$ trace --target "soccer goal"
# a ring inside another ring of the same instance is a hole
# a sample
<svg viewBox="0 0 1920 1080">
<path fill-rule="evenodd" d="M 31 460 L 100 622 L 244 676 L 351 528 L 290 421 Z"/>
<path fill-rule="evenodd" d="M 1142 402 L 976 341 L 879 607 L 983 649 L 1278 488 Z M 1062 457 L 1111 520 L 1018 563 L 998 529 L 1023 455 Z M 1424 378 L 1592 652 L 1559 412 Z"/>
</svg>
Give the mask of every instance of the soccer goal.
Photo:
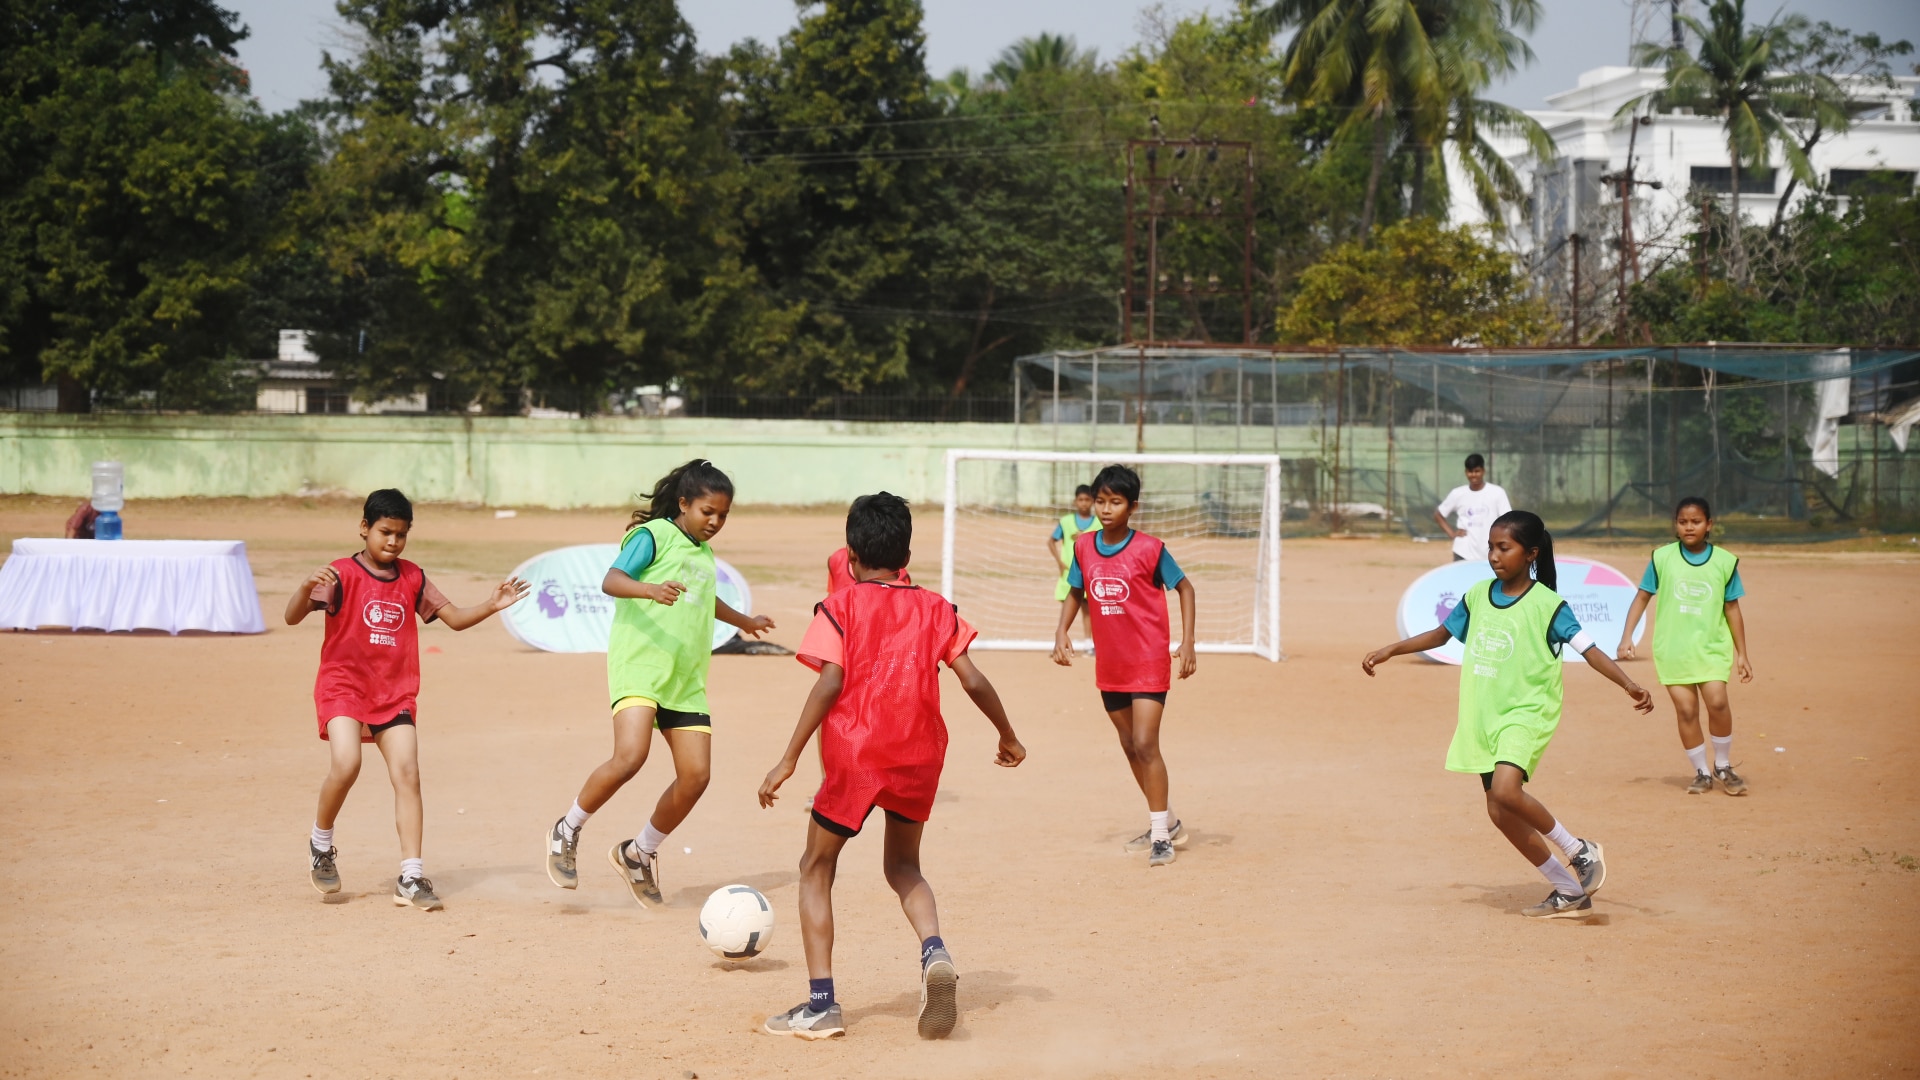
<svg viewBox="0 0 1920 1080">
<path fill-rule="evenodd" d="M 975 649 L 1051 650 L 1060 607 L 1055 594 L 1061 571 L 1047 549 L 1052 530 L 1073 508 L 1073 491 L 1107 464 L 1125 464 L 1140 474 L 1144 490 L 1131 526 L 1164 540 L 1177 563 L 1193 581 L 1197 597 L 1196 645 L 1199 651 L 1250 654 L 1280 660 L 1280 461 L 1276 455 L 1220 454 L 1106 454 L 949 449 L 946 460 L 942 592 L 978 631 Z M 1178 602 L 1168 593 L 1173 643 L 1181 636 Z M 1085 647 L 1083 624 L 1077 619 L 1072 632 L 1077 646 Z"/>
</svg>

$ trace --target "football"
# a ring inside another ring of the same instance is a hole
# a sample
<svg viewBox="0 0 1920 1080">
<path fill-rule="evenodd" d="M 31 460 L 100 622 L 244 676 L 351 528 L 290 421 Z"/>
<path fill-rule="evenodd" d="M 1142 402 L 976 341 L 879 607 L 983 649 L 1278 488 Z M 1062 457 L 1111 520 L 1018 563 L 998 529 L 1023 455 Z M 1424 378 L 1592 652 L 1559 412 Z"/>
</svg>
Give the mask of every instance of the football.
<svg viewBox="0 0 1920 1080">
<path fill-rule="evenodd" d="M 774 915 L 767 897 L 748 885 L 734 884 L 717 889 L 705 901 L 699 916 L 699 928 L 702 941 L 717 955 L 730 961 L 743 961 L 758 955 L 769 946 L 774 928 Z"/>
</svg>

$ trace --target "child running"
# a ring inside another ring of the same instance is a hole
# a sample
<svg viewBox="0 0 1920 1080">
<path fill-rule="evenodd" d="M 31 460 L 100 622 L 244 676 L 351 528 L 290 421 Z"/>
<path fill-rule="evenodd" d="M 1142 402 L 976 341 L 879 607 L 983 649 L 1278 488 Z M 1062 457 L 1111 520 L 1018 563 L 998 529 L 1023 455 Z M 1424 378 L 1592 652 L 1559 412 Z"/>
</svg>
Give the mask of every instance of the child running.
<svg viewBox="0 0 1920 1080">
<path fill-rule="evenodd" d="M 883 869 L 920 944 L 921 997 L 917 1031 L 924 1038 L 945 1038 L 957 1023 L 957 971 L 940 933 L 933 891 L 920 870 L 920 848 L 924 827 L 933 807 L 949 736 L 941 713 L 938 665 L 944 661 L 999 734 L 996 764 L 1013 768 L 1026 757 L 993 687 L 966 652 L 976 633 L 943 597 L 901 582 L 911 554 L 912 520 L 906 500 L 883 491 L 854 501 L 845 528 L 855 584 L 818 604 L 797 659 L 820 672 L 784 754 L 759 787 L 760 805 L 771 808 L 816 729 L 820 732 L 824 776 L 814 802 L 800 869 L 800 921 L 810 983 L 809 1000 L 765 1021 L 764 1031 L 812 1040 L 844 1035 L 842 1011 L 835 997 L 831 960 L 835 934 L 831 892 L 841 851 L 877 806 L 885 811 Z"/>
<path fill-rule="evenodd" d="M 577 888 L 577 848 L 582 827 L 646 763 L 655 726 L 671 751 L 676 772 L 638 836 L 610 847 L 608 858 L 641 907 L 664 906 L 658 871 L 658 849 L 690 812 L 710 781 L 711 724 L 706 688 L 715 618 L 754 638 L 774 625 L 770 618 L 740 614 L 717 597 L 714 557 L 709 541 L 725 526 L 734 489 L 729 478 L 709 461 L 695 458 L 662 477 L 648 497 L 648 505 L 634 512 L 616 560 L 603 579 L 602 591 L 617 599 L 608 650 L 608 678 L 615 746 L 613 755 L 589 775 L 571 808 L 550 829 L 546 840 L 548 877 L 561 888 Z"/>
<path fill-rule="evenodd" d="M 1713 522 L 1707 500 L 1691 496 L 1680 500 L 1673 519 L 1677 542 L 1654 549 L 1631 606 L 1617 654 L 1623 660 L 1634 659 L 1633 631 L 1652 597 L 1659 595 L 1651 647 L 1658 680 L 1667 688 L 1675 708 L 1680 740 L 1695 774 L 1687 794 L 1709 793 L 1717 779 L 1728 796 L 1745 796 L 1748 785 L 1731 767 L 1732 719 L 1728 690 L 1729 675 L 1736 670 L 1744 683 L 1753 680 L 1739 599 L 1745 594 L 1735 556 L 1708 541 Z M 1710 773 L 1699 718 L 1699 707 L 1704 700 L 1715 762 Z"/>
<path fill-rule="evenodd" d="M 1169 779 L 1159 743 L 1159 732 L 1170 682 L 1169 625 L 1164 589 L 1178 592 L 1182 623 L 1180 679 L 1187 679 L 1195 670 L 1195 590 L 1161 540 L 1128 527 L 1142 491 L 1139 475 L 1123 465 L 1108 465 L 1093 479 L 1094 509 L 1102 528 L 1076 536 L 1068 576 L 1069 591 L 1061 606 L 1052 659 L 1061 666 L 1071 665 L 1073 648 L 1068 632 L 1081 605 L 1086 603 L 1094 646 L 1096 687 L 1149 809 L 1149 830 L 1123 845 L 1128 852 L 1148 851 L 1148 868 L 1171 864 L 1188 837 L 1169 807 Z"/>
<path fill-rule="evenodd" d="M 1548 898 L 1522 912 L 1533 918 L 1585 917 L 1605 879 L 1604 851 L 1597 842 L 1576 837 L 1522 787 L 1532 776 L 1560 720 L 1563 698 L 1562 646 L 1571 645 L 1595 670 L 1624 689 L 1640 713 L 1653 710 L 1652 698 L 1596 646 L 1555 590 L 1557 579 L 1551 537 L 1540 518 L 1528 511 L 1510 511 L 1495 519 L 1489 530 L 1489 562 L 1496 576 L 1492 583 L 1472 586 L 1439 627 L 1368 654 L 1360 664 L 1367 675 L 1394 656 L 1437 649 L 1451 636 L 1463 642 L 1465 653 L 1461 668 L 1458 722 L 1445 764 L 1447 770 L 1480 774 L 1490 820 L 1554 888 Z M 1568 866 L 1556 861 L 1543 836 L 1567 854 Z"/>
<path fill-rule="evenodd" d="M 432 912 L 443 907 L 423 869 L 423 805 L 418 773 L 417 700 L 420 681 L 417 621 L 440 621 L 458 632 L 475 625 L 526 596 L 528 584 L 512 577 L 499 585 L 485 602 L 466 608 L 453 606 L 415 564 L 400 557 L 406 547 L 413 516 L 411 502 L 397 489 L 380 489 L 366 497 L 360 528 L 363 550 L 322 567 L 307 578 L 289 598 L 284 615 L 287 625 L 298 625 L 314 610 L 327 613 L 314 694 L 319 737 L 330 743 L 330 768 L 321 788 L 310 840 L 310 881 L 325 896 L 341 891 L 333 833 L 336 818 L 361 769 L 364 742 L 374 742 L 384 758 L 395 795 L 395 818 L 402 858 L 392 900 L 399 906 Z"/>
</svg>

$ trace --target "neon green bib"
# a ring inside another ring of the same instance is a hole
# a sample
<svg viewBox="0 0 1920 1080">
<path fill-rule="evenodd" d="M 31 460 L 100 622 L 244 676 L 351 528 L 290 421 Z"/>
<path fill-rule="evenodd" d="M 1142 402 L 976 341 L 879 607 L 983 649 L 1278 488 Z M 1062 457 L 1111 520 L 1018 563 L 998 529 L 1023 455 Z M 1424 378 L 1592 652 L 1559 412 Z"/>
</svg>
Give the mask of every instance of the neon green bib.
<svg viewBox="0 0 1920 1080">
<path fill-rule="evenodd" d="M 652 534 L 656 555 L 637 580 L 652 585 L 676 580 L 687 589 L 671 607 L 639 599 L 616 598 L 608 652 L 608 679 L 611 705 L 626 697 L 649 697 L 662 708 L 699 713 L 707 713 L 706 680 L 711 656 L 716 590 L 715 560 L 710 546 L 694 542 L 670 520 L 653 519 L 629 531 L 622 541 L 623 549 L 641 529 Z"/>
<path fill-rule="evenodd" d="M 1536 581 L 1512 606 L 1496 607 L 1490 593 L 1501 586 L 1497 580 L 1468 590 L 1463 598 L 1469 618 L 1461 668 L 1458 722 L 1445 766 L 1451 771 L 1489 773 L 1497 760 L 1507 760 L 1532 773 L 1561 717 L 1563 692 L 1563 660 L 1549 647 L 1548 632 L 1562 600 L 1554 591 Z"/>
<path fill-rule="evenodd" d="M 1733 643 L 1724 608 L 1726 588 L 1737 567 L 1738 559 L 1720 547 L 1709 545 L 1708 561 L 1697 567 L 1688 562 L 1678 541 L 1653 550 L 1652 559 L 1658 592 L 1653 639 L 1653 655 L 1658 678 L 1663 685 L 1687 685 L 1729 679 L 1733 658 Z"/>
<path fill-rule="evenodd" d="M 1069 512 L 1060 518 L 1059 525 L 1065 550 L 1067 567 L 1062 569 L 1057 586 L 1058 600 L 1066 597 L 1068 577 L 1070 572 L 1075 537 L 1081 533 L 1096 531 L 1102 527 L 1097 517 L 1091 518 L 1091 523 L 1086 529 L 1079 526 L 1075 513 Z"/>
</svg>

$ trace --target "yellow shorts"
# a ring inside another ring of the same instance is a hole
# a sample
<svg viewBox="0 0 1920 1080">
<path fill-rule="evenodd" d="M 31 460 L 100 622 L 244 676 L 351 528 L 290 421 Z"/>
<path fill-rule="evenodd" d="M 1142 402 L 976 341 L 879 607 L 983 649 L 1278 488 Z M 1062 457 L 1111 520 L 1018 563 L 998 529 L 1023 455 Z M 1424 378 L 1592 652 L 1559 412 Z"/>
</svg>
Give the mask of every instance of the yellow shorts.
<svg viewBox="0 0 1920 1080">
<path fill-rule="evenodd" d="M 639 707 L 654 710 L 654 724 L 657 730 L 681 730 L 712 735 L 710 714 L 696 713 L 661 708 L 655 700 L 638 696 L 628 696 L 620 699 L 613 704 L 612 713 L 616 715 L 625 709 Z"/>
</svg>

